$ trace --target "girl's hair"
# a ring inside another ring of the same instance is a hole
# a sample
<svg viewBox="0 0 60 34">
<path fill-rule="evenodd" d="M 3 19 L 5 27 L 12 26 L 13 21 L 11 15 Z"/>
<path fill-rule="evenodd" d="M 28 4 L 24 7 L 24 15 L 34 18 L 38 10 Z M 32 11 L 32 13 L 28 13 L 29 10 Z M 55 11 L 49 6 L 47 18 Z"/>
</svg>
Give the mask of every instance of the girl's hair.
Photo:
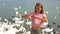
<svg viewBox="0 0 60 34">
<path fill-rule="evenodd" d="M 43 14 L 44 13 L 43 10 L 43 5 L 40 3 L 36 3 L 35 8 L 35 13 L 36 11 L 36 6 L 40 6 L 41 8 L 41 9 L 40 13 Z"/>
</svg>

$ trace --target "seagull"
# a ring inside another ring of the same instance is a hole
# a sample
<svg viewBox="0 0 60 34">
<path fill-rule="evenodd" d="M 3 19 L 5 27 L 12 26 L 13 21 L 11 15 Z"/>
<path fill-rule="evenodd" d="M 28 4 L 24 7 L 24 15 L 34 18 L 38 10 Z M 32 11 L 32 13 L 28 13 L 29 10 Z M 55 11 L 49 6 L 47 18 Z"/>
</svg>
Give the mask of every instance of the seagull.
<svg viewBox="0 0 60 34">
<path fill-rule="evenodd" d="M 59 31 L 56 31 L 56 34 L 59 34 Z"/>
<path fill-rule="evenodd" d="M 19 9 L 21 9 L 21 6 L 19 6 Z"/>
<path fill-rule="evenodd" d="M 59 15 L 60 17 L 60 14 Z"/>
<path fill-rule="evenodd" d="M 14 28 L 13 27 L 16 26 L 15 24 L 10 26 L 12 26 L 11 28 L 4 32 L 6 34 L 17 34 L 15 33 L 19 32 L 23 30 L 24 33 L 26 29 L 22 26 L 18 29 Z"/>
<path fill-rule="evenodd" d="M 4 29 L 2 25 L 0 25 L 0 34 L 4 34 Z"/>
<path fill-rule="evenodd" d="M 16 8 L 15 6 L 14 10 L 18 10 L 17 6 Z"/>
<path fill-rule="evenodd" d="M 50 34 L 54 34 L 53 31 L 54 28 L 49 29 L 51 28 L 45 28 L 44 31 L 48 33 L 50 32 Z"/>
<path fill-rule="evenodd" d="M 57 25 L 58 28 L 60 28 L 60 25 Z"/>
<path fill-rule="evenodd" d="M 14 34 L 19 31 L 15 28 L 13 28 L 9 29 L 9 30 L 4 33 L 6 34 Z"/>
<path fill-rule="evenodd" d="M 51 25 L 47 25 L 47 27 L 51 27 Z"/>
<path fill-rule="evenodd" d="M 53 24 L 56 24 L 54 21 Z"/>
<path fill-rule="evenodd" d="M 48 24 L 48 22 L 44 22 L 45 28 Z"/>
<path fill-rule="evenodd" d="M 27 31 L 26 34 L 31 34 L 31 32 L 29 31 Z"/>
<path fill-rule="evenodd" d="M 31 25 L 31 21 L 25 23 L 28 25 Z"/>
</svg>

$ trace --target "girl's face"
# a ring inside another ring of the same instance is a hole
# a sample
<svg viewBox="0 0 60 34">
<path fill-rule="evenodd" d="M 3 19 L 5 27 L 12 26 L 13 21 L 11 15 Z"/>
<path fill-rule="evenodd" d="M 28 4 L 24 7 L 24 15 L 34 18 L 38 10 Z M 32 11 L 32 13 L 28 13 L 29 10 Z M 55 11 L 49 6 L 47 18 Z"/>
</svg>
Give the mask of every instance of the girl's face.
<svg viewBox="0 0 60 34">
<path fill-rule="evenodd" d="M 41 7 L 40 6 L 36 6 L 35 11 L 36 9 L 36 12 L 40 13 L 41 9 Z"/>
</svg>

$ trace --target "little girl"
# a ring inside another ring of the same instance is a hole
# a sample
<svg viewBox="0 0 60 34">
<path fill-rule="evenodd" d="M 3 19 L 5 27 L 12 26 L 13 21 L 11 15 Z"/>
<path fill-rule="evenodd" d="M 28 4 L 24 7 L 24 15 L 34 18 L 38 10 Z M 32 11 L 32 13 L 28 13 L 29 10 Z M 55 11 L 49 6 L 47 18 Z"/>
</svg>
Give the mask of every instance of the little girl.
<svg viewBox="0 0 60 34">
<path fill-rule="evenodd" d="M 42 34 L 42 29 L 46 28 L 45 27 L 43 23 L 48 21 L 48 20 L 45 13 L 43 12 L 43 8 L 42 4 L 38 3 L 37 4 L 36 2 L 35 9 L 34 13 L 31 13 L 27 15 L 22 16 L 22 18 L 27 18 L 31 20 L 32 22 L 31 34 Z"/>
</svg>

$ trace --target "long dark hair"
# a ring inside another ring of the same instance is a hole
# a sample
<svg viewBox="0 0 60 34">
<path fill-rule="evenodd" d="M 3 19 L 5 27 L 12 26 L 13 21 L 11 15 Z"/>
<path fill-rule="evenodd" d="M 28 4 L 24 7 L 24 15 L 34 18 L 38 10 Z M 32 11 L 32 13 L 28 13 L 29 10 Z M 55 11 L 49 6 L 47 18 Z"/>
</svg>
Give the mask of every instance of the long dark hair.
<svg viewBox="0 0 60 34">
<path fill-rule="evenodd" d="M 41 9 L 40 13 L 43 14 L 44 13 L 43 10 L 43 5 L 40 3 L 36 3 L 35 8 L 35 14 L 36 12 L 36 6 L 40 6 L 41 8 Z"/>
</svg>

